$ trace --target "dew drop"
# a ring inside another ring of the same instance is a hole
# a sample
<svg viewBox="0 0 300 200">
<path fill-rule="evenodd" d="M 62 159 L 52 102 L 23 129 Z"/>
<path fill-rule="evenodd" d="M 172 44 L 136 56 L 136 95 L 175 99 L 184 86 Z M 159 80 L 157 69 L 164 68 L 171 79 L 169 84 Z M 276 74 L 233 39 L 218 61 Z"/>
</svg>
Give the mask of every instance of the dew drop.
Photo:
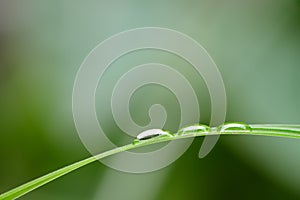
<svg viewBox="0 0 300 200">
<path fill-rule="evenodd" d="M 217 129 L 217 131 L 222 133 L 223 132 L 239 132 L 243 131 L 243 132 L 247 131 L 245 132 L 250 132 L 252 129 L 249 125 L 241 122 L 235 122 L 233 123 L 226 123 L 222 125 L 220 125 Z"/>
<path fill-rule="evenodd" d="M 137 138 L 132 142 L 135 144 L 140 141 L 142 140 L 146 140 L 152 138 L 160 136 L 172 137 L 173 135 L 170 133 L 166 131 L 164 131 L 160 129 L 150 129 L 145 131 L 144 131 L 137 135 Z"/>
<path fill-rule="evenodd" d="M 202 125 L 200 124 L 198 125 L 194 125 L 183 128 L 182 129 L 178 131 L 178 135 L 182 135 L 194 132 L 200 133 L 198 132 L 210 132 L 210 127 L 206 125 Z"/>
</svg>

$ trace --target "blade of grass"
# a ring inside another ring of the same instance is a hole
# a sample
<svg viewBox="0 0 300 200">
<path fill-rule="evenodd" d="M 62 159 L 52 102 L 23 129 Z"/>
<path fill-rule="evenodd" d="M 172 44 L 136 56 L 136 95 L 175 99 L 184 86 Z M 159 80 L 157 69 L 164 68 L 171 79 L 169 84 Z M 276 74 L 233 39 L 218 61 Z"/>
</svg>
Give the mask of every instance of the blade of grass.
<svg viewBox="0 0 300 200">
<path fill-rule="evenodd" d="M 253 129 L 250 131 L 240 131 L 217 132 L 215 128 L 210 132 L 191 132 L 187 134 L 181 135 L 176 135 L 173 137 L 157 137 L 146 140 L 142 140 L 137 143 L 125 145 L 96 155 L 77 162 L 67 166 L 45 175 L 41 177 L 26 183 L 0 195 L 0 200 L 8 200 L 15 199 L 22 196 L 27 193 L 41 186 L 77 169 L 102 158 L 122 152 L 132 149 L 153 144 L 162 142 L 193 137 L 211 135 L 254 135 L 269 136 L 291 138 L 300 138 L 300 125 L 296 125 L 264 124 L 254 124 L 249 126 Z"/>
</svg>

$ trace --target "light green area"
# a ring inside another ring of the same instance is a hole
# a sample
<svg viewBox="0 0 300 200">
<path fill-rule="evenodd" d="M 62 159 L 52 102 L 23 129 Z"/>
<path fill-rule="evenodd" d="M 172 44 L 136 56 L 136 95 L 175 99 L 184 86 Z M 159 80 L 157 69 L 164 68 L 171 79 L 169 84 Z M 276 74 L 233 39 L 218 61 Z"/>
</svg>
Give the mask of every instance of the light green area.
<svg viewBox="0 0 300 200">
<path fill-rule="evenodd" d="M 252 124 L 261 123 L 300 124 L 299 106 L 300 98 L 299 88 L 300 38 L 300 0 L 255 1 L 237 0 L 219 1 L 185 0 L 163 1 L 159 0 L 147 1 L 126 0 L 92 1 L 51 0 L 47 1 L 29 0 L 0 0 L 0 176 L 0 194 L 8 190 L 74 161 L 90 156 L 79 138 L 74 126 L 71 108 L 72 90 L 75 75 L 84 58 L 97 44 L 114 34 L 136 27 L 153 26 L 169 28 L 185 33 L 203 45 L 214 60 L 221 72 L 225 84 L 228 104 L 226 121 L 242 121 Z M 140 180 L 148 183 L 150 188 L 156 183 L 160 185 L 156 190 L 153 198 L 158 200 L 171 199 L 220 199 L 226 197 L 233 199 L 300 199 L 300 167 L 300 140 L 284 138 L 241 136 L 230 137 L 225 136 L 220 138 L 213 151 L 205 159 L 198 160 L 197 156 L 202 139 L 196 140 L 187 152 L 169 168 L 164 181 L 154 178 L 148 181 L 141 176 Z M 124 135 L 112 120 L 108 94 L 113 82 L 128 69 L 137 64 L 156 62 L 172 66 L 190 80 L 199 100 L 201 115 L 200 122 L 208 124 L 210 117 L 210 98 L 205 85 L 189 65 L 179 58 L 159 52 L 142 51 L 130 54 L 114 63 L 97 92 L 97 113 L 101 123 L 116 145 L 121 146 L 125 144 L 120 136 Z M 24 196 L 24 200 L 45 199 L 43 200 L 93 199 L 100 189 L 98 185 L 106 189 L 112 181 L 121 176 L 106 176 L 107 167 L 96 162 Z M 180 112 L 176 99 L 166 90 L 149 86 L 142 88 L 135 93 L 131 101 L 130 110 L 134 120 L 141 126 L 148 122 L 148 106 L 154 103 L 162 103 L 168 112 L 167 130 L 177 131 Z M 124 194 L 147 190 L 147 185 L 135 185 L 134 179 L 124 175 L 122 181 L 128 183 L 128 187 L 118 187 L 118 192 Z M 110 194 L 106 190 L 105 198 L 110 199 Z M 127 136 L 127 142 L 133 140 Z"/>
</svg>

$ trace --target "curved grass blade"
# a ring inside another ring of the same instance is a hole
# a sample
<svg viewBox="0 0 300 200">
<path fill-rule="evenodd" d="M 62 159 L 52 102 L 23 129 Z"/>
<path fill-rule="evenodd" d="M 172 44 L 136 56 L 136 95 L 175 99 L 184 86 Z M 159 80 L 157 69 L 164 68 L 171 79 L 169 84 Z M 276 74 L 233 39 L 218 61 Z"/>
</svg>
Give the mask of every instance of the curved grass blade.
<svg viewBox="0 0 300 200">
<path fill-rule="evenodd" d="M 57 170 L 41 177 L 26 183 L 0 195 L 0 200 L 8 200 L 15 199 L 24 195 L 29 192 L 42 186 L 56 179 L 77 169 L 95 161 L 121 152 L 140 147 L 162 142 L 193 137 L 211 135 L 256 135 L 277 137 L 294 138 L 300 138 L 300 125 L 269 124 L 254 124 L 249 126 L 251 127 L 251 131 L 236 131 L 218 132 L 216 128 L 212 128 L 210 132 L 191 132 L 187 134 L 179 135 L 181 134 L 174 134 L 174 137 L 156 137 L 146 140 L 144 140 L 113 149 L 85 159 L 72 164 Z"/>
</svg>

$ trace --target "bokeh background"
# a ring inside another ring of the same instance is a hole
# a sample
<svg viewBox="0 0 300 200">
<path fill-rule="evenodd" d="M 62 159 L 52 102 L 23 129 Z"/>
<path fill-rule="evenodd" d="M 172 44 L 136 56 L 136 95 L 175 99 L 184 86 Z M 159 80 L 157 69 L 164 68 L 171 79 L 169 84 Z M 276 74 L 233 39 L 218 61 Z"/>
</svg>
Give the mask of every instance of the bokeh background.
<svg viewBox="0 0 300 200">
<path fill-rule="evenodd" d="M 0 0 L 0 193 L 37 177 L 90 155 L 80 141 L 73 122 L 71 104 L 73 83 L 78 69 L 86 55 L 100 42 L 112 35 L 128 29 L 149 26 L 156 26 L 174 29 L 189 35 L 204 46 L 217 64 L 223 77 L 226 89 L 228 102 L 227 121 L 243 121 L 249 123 L 300 123 L 300 87 L 300 0 L 259 0 L 199 1 L 194 0 L 178 1 L 115 1 L 27 0 Z M 113 170 L 98 162 L 94 163 L 50 183 L 37 190 L 26 195 L 21 199 L 54 199 L 58 200 L 75 199 L 146 199 L 300 199 L 300 140 L 292 139 L 240 136 L 229 137 L 223 135 L 210 155 L 202 159 L 198 159 L 198 151 L 203 139 L 197 137 L 187 152 L 178 160 L 171 165 L 161 170 L 146 174 L 128 174 Z M 119 76 L 124 68 L 140 63 L 155 62 L 165 63 L 178 69 L 190 79 L 197 92 L 201 113 L 201 123 L 209 123 L 210 113 L 210 102 L 208 93 L 203 80 L 199 80 L 180 59 L 165 53 L 150 50 L 131 54 L 115 63 L 108 75 Z M 133 118 L 141 125 L 148 122 L 147 110 L 150 104 L 158 101 L 165 105 L 170 117 L 167 128 L 177 130 L 180 111 L 175 98 L 165 89 L 148 86 L 137 91 L 130 104 Z M 121 133 L 111 118 L 111 111 L 107 108 L 101 108 L 109 98 L 110 78 L 105 78 L 107 89 L 99 88 L 97 95 L 97 111 L 108 132 Z M 112 135 L 112 139 L 118 144 L 118 137 Z"/>
</svg>

